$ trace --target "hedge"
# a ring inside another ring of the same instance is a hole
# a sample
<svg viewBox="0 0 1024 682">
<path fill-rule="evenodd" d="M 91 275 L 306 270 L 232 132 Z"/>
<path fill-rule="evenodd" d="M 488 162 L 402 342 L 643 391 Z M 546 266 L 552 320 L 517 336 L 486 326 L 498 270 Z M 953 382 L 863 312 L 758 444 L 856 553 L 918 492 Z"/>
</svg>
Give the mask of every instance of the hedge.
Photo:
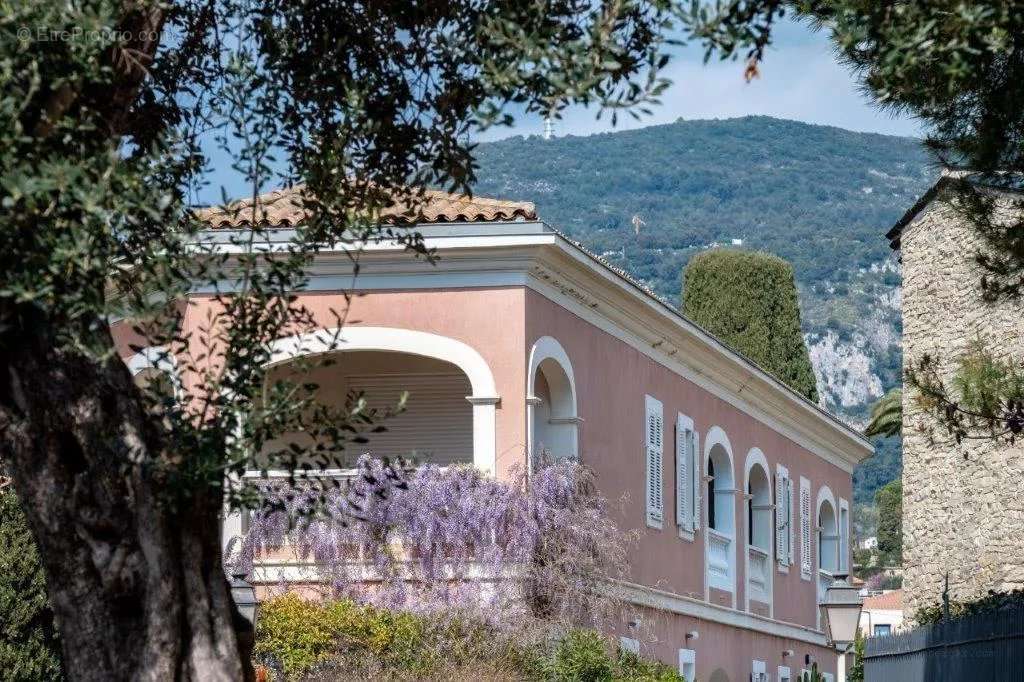
<svg viewBox="0 0 1024 682">
<path fill-rule="evenodd" d="M 695 255 L 684 270 L 682 298 L 684 314 L 732 348 L 755 362 L 768 372 L 813 402 L 818 400 L 816 380 L 802 333 L 793 269 L 785 260 L 769 254 L 733 249 L 717 248 Z"/>
</svg>

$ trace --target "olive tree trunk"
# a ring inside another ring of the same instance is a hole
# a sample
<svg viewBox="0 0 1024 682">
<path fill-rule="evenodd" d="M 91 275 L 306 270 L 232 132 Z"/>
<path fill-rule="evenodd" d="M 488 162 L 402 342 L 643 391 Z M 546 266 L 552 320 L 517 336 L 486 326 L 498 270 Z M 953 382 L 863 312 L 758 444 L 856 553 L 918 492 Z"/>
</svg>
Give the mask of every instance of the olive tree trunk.
<svg viewBox="0 0 1024 682">
<path fill-rule="evenodd" d="M 248 652 L 240 652 L 232 621 L 238 617 L 222 567 L 219 514 L 222 492 L 215 486 L 192 491 L 186 504 L 166 505 L 164 469 L 153 464 L 169 461 L 169 454 L 161 451 L 159 428 L 147 413 L 125 364 L 115 357 L 100 362 L 74 350 L 61 350 L 45 319 L 23 319 L 16 339 L 9 328 L 0 332 L 0 387 L 0 456 L 13 478 L 45 565 L 49 595 L 63 644 L 65 673 L 71 680 L 194 680 L 213 681 L 242 679 Z"/>
</svg>

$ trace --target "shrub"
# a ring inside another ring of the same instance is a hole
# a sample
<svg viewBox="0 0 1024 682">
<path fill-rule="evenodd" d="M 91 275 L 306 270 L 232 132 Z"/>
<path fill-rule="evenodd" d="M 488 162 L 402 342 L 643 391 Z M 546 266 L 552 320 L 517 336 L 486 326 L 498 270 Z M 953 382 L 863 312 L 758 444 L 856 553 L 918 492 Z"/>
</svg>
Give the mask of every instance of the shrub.
<svg viewBox="0 0 1024 682">
<path fill-rule="evenodd" d="M 591 630 L 572 630 L 560 635 L 545 630 L 509 631 L 478 620 L 438 613 L 424 615 L 359 605 L 350 600 L 310 601 L 291 593 L 266 601 L 257 622 L 256 661 L 279 673 L 284 680 L 382 679 L 397 680 L 533 680 L 540 682 L 608 682 L 615 680 L 634 682 L 677 682 L 681 679 L 669 666 L 620 652 L 616 653 L 606 638 Z"/>
<path fill-rule="evenodd" d="M 13 490 L 9 487 L 0 488 L 0 678 L 14 680 L 61 680 L 61 654 L 53 617 L 47 598 L 44 573 L 36 547 L 23 512 Z"/>
<path fill-rule="evenodd" d="M 544 678 L 553 682 L 599 682 L 612 679 L 614 671 L 613 661 L 608 653 L 606 643 L 600 635 L 592 631 L 576 630 L 570 632 L 558 643 L 549 659 L 544 662 L 545 673 Z"/>
<path fill-rule="evenodd" d="M 713 249 L 694 256 L 685 269 L 682 297 L 684 314 L 728 345 L 757 363 L 768 372 L 813 402 L 818 400 L 815 376 L 802 335 L 796 289 L 792 267 L 785 261 L 769 254 L 729 249 Z"/>
<path fill-rule="evenodd" d="M 1005 592 L 990 590 L 986 596 L 970 601 L 960 601 L 950 600 L 949 613 L 951 621 L 979 614 L 998 611 L 1015 610 L 1024 610 L 1024 589 Z M 943 608 L 941 603 L 932 606 L 922 607 L 915 612 L 914 619 L 918 625 L 927 625 L 943 621 Z"/>
</svg>

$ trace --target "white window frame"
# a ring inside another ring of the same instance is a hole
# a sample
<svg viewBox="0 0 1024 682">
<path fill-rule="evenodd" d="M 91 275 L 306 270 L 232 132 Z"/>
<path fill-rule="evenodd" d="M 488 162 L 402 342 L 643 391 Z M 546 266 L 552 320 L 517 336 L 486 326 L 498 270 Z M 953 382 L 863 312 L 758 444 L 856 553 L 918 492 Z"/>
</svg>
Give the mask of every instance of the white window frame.
<svg viewBox="0 0 1024 682">
<path fill-rule="evenodd" d="M 791 669 L 786 666 L 778 666 L 777 671 L 777 682 L 793 682 L 792 677 Z"/>
<path fill-rule="evenodd" d="M 765 661 L 758 660 L 754 659 L 751 664 L 751 682 L 768 682 L 767 670 L 767 666 Z"/>
<path fill-rule="evenodd" d="M 839 556 L 838 560 L 839 572 L 843 574 L 849 574 L 850 570 L 850 515 L 849 502 L 843 498 L 839 498 L 839 517 L 837 520 L 839 528 Z"/>
<path fill-rule="evenodd" d="M 640 645 L 639 640 L 630 637 L 620 636 L 619 643 L 620 650 L 631 653 L 638 656 L 640 655 Z"/>
<path fill-rule="evenodd" d="M 776 519 L 775 540 L 776 562 L 779 572 L 788 573 L 789 567 L 794 561 L 793 540 L 794 536 L 793 529 L 793 488 L 788 469 L 780 463 L 776 464 Z"/>
<path fill-rule="evenodd" d="M 686 682 L 693 682 L 696 678 L 696 650 L 680 648 L 678 652 L 678 673 L 685 678 Z"/>
<path fill-rule="evenodd" d="M 662 402 L 649 395 L 645 395 L 644 446 L 645 474 L 645 488 L 646 526 L 659 530 L 663 528 L 664 512 L 664 412 Z"/>
<path fill-rule="evenodd" d="M 700 476 L 699 437 L 692 418 L 681 413 L 677 413 L 675 431 L 675 460 L 676 522 L 680 538 L 692 542 L 700 524 Z"/>
<path fill-rule="evenodd" d="M 801 541 L 801 562 L 800 567 L 801 579 L 810 581 L 815 571 L 815 565 L 813 559 L 813 541 L 815 536 L 812 531 L 811 487 L 808 479 L 801 475 L 799 491 L 800 497 L 799 506 Z"/>
</svg>

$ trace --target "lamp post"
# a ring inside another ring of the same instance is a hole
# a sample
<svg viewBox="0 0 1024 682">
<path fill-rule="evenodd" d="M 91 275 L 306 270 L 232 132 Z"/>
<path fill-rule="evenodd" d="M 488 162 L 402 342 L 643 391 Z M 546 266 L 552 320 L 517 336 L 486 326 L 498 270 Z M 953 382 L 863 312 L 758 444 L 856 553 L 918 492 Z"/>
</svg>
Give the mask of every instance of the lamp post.
<svg viewBox="0 0 1024 682">
<path fill-rule="evenodd" d="M 855 640 L 863 602 L 858 589 L 847 582 L 845 574 L 837 574 L 826 591 L 823 600 L 819 605 L 825 629 L 826 640 L 839 649 L 837 682 L 845 682 L 846 671 L 845 656 L 850 644 Z"/>
<path fill-rule="evenodd" d="M 244 572 L 233 572 L 229 580 L 231 596 L 236 608 L 236 613 L 233 618 L 236 635 L 242 653 L 244 674 L 246 682 L 255 679 L 255 673 L 252 666 L 251 658 L 255 640 L 255 628 L 258 611 L 258 602 L 253 585 L 244 579 L 248 575 Z"/>
</svg>

